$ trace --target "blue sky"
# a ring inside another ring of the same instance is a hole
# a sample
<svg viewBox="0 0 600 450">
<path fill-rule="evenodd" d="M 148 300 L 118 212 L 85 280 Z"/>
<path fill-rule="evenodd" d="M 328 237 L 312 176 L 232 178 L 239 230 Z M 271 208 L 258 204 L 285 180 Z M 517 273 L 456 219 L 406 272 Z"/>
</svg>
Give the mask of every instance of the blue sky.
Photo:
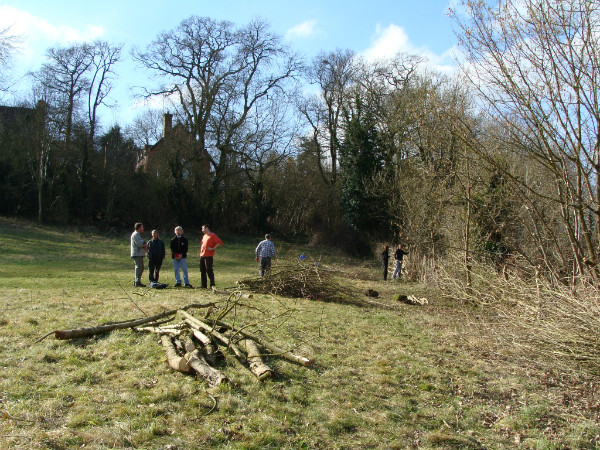
<svg viewBox="0 0 600 450">
<path fill-rule="evenodd" d="M 78 0 L 5 0 L 0 3 L 0 29 L 11 25 L 11 33 L 21 37 L 20 48 L 14 62 L 13 75 L 18 78 L 28 71 L 36 71 L 44 61 L 45 51 L 49 46 L 64 45 L 77 41 L 100 39 L 125 45 L 124 59 L 129 59 L 129 52 L 133 47 L 144 48 L 161 32 L 173 29 L 184 19 L 192 15 L 207 16 L 217 20 L 229 20 L 242 26 L 257 17 L 267 20 L 274 31 L 284 36 L 292 48 L 308 58 L 321 51 L 331 51 L 337 49 L 350 49 L 369 57 L 389 57 L 400 51 L 428 57 L 431 65 L 442 71 L 450 72 L 455 65 L 451 55 L 456 42 L 447 12 L 450 0 L 344 0 L 305 0 L 301 1 L 273 0 L 226 0 L 218 1 L 194 0 L 148 1 L 112 0 L 89 2 Z M 116 80 L 111 100 L 115 107 L 102 113 L 103 124 L 108 127 L 115 122 L 125 126 L 139 111 L 139 105 L 132 96 L 131 86 L 142 84 L 149 77 L 135 68 L 132 62 L 123 62 L 117 69 L 120 77 Z M 17 97 L 26 95 L 27 84 L 21 83 L 14 86 L 15 95 L 0 99 L 1 103 L 9 103 Z"/>
</svg>

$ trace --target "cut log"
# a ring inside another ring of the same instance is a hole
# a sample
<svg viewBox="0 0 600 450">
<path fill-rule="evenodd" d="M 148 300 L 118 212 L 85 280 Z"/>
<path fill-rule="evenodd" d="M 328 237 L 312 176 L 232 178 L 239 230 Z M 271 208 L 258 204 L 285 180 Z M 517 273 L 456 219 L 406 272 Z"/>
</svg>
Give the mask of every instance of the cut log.
<svg viewBox="0 0 600 450">
<path fill-rule="evenodd" d="M 200 376 L 205 379 L 210 386 L 217 386 L 228 381 L 227 377 L 220 371 L 210 366 L 198 350 L 197 349 L 192 352 L 186 354 L 184 358 L 192 369 Z"/>
<path fill-rule="evenodd" d="M 243 339 L 239 341 L 240 348 L 246 352 L 250 369 L 261 382 L 272 377 L 274 373 L 272 369 L 263 362 L 259 348 L 255 341 L 248 339 Z"/>
<path fill-rule="evenodd" d="M 242 329 L 236 329 L 220 321 L 216 321 L 216 324 L 230 329 L 233 333 L 238 334 L 255 341 L 274 355 L 280 356 L 288 360 L 302 365 L 307 367 L 311 365 L 312 361 L 302 356 L 298 356 L 267 341 Z M 209 326 L 212 321 L 205 319 L 201 320 L 197 319 L 196 320 L 204 322 Z"/>
<path fill-rule="evenodd" d="M 175 370 L 181 372 L 190 372 L 190 366 L 185 358 L 178 355 L 174 345 L 171 339 L 168 335 L 161 335 L 161 342 L 165 349 L 167 356 L 167 360 L 170 367 Z"/>
</svg>

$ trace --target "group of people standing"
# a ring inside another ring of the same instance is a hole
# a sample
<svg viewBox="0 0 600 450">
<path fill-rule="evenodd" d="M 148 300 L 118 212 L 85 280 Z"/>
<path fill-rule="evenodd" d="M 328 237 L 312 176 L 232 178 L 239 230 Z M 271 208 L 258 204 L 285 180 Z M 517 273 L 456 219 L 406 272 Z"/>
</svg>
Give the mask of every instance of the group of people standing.
<svg viewBox="0 0 600 450">
<path fill-rule="evenodd" d="M 403 250 L 402 244 L 398 246 L 394 253 L 395 269 L 392 275 L 393 280 L 396 278 L 401 279 L 401 273 L 404 254 L 405 256 L 409 253 Z M 381 254 L 381 258 L 383 273 L 383 280 L 387 281 L 388 272 L 389 252 L 389 246 L 385 245 Z"/>
<path fill-rule="evenodd" d="M 159 238 L 158 230 L 152 230 L 152 239 L 146 242 L 143 238 L 144 226 L 140 221 L 134 225 L 135 229 L 131 236 L 130 243 L 130 255 L 135 263 L 135 275 L 133 285 L 137 287 L 147 287 L 142 282 L 142 276 L 144 269 L 143 257 L 148 256 L 149 280 L 151 287 L 159 283 L 159 276 L 161 267 L 166 254 L 164 242 Z M 175 287 L 193 288 L 189 281 L 187 261 L 189 246 L 188 240 L 183 234 L 183 229 L 180 225 L 174 228 L 175 235 L 170 241 L 170 247 L 175 277 Z M 214 287 L 215 283 L 213 264 L 213 259 L 216 249 L 224 244 L 215 233 L 211 232 L 209 226 L 205 224 L 202 228 L 203 236 L 200 251 L 201 288 Z M 259 243 L 255 250 L 255 260 L 260 263 L 259 273 L 261 277 L 270 272 L 272 259 L 276 258 L 276 250 L 270 234 L 266 234 L 264 240 Z M 403 257 L 409 253 L 403 249 L 402 245 L 398 245 L 394 253 L 395 267 L 392 278 L 401 278 Z M 389 255 L 389 246 L 385 245 L 381 254 L 381 258 L 383 273 L 383 280 L 387 282 Z M 181 273 L 184 277 L 182 285 Z"/>
<path fill-rule="evenodd" d="M 130 243 L 130 255 L 135 263 L 135 275 L 133 285 L 137 287 L 147 287 L 142 282 L 142 276 L 144 269 L 143 256 L 148 257 L 150 287 L 158 283 L 160 271 L 166 252 L 164 243 L 160 238 L 157 230 L 152 231 L 152 239 L 146 242 L 143 238 L 144 226 L 140 221 L 134 225 L 135 229 L 131 236 Z M 180 225 L 174 228 L 175 235 L 170 241 L 170 247 L 175 277 L 175 287 L 193 288 L 189 281 L 187 261 L 189 246 L 188 240 L 183 234 L 183 229 Z M 224 244 L 222 240 L 214 233 L 210 231 L 209 226 L 205 224 L 202 228 L 203 235 L 200 252 L 201 288 L 214 287 L 215 283 L 213 264 L 213 259 L 216 249 Z M 183 286 L 182 284 L 181 275 L 183 275 Z"/>
</svg>

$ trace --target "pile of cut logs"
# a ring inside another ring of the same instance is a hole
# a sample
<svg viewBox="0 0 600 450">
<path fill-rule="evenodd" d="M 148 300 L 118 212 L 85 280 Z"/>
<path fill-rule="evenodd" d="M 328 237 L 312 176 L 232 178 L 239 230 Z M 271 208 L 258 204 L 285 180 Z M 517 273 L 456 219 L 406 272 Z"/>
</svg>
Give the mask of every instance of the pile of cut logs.
<svg viewBox="0 0 600 450">
<path fill-rule="evenodd" d="M 151 317 L 101 325 L 95 327 L 53 331 L 40 339 L 41 340 L 54 332 L 56 339 L 72 339 L 89 337 L 119 329 L 129 328 L 139 332 L 157 333 L 166 352 L 168 364 L 172 369 L 182 372 L 195 372 L 211 386 L 216 386 L 228 381 L 227 376 L 217 368 L 217 362 L 223 355 L 223 350 L 234 355 L 235 359 L 250 370 L 258 380 L 262 381 L 272 377 L 274 372 L 263 360 L 262 356 L 276 356 L 304 366 L 310 366 L 312 361 L 302 356 L 297 355 L 272 343 L 260 336 L 248 332 L 247 327 L 230 325 L 220 320 L 208 318 L 216 303 L 188 305 L 179 309 L 167 311 Z M 195 308 L 208 308 L 207 313 L 202 319 L 187 312 Z M 176 323 L 170 323 L 176 318 L 181 320 Z"/>
</svg>

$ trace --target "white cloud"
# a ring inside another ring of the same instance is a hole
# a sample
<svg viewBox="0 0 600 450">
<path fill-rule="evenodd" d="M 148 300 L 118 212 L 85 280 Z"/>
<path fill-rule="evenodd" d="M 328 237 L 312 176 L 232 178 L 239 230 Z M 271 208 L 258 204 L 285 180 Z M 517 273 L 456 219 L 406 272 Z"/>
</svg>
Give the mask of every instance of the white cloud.
<svg viewBox="0 0 600 450">
<path fill-rule="evenodd" d="M 378 59 L 386 59 L 392 57 L 399 52 L 408 53 L 415 53 L 414 46 L 410 43 L 410 39 L 402 27 L 392 24 L 385 28 L 378 24 L 375 33 L 375 37 L 370 47 L 362 53 L 364 57 L 371 60 Z"/>
<path fill-rule="evenodd" d="M 448 73 L 453 73 L 455 69 L 452 56 L 453 52 L 452 47 L 439 55 L 434 53 L 425 47 L 418 47 L 413 44 L 405 30 L 401 27 L 392 23 L 385 28 L 378 24 L 370 47 L 360 53 L 368 60 L 390 59 L 399 53 L 404 53 L 421 56 L 427 59 L 431 65 L 441 72 Z"/>
<path fill-rule="evenodd" d="M 291 28 L 286 31 L 285 36 L 288 40 L 292 40 L 300 38 L 304 38 L 319 34 L 322 32 L 316 27 L 317 23 L 317 19 L 312 19 L 298 24 Z"/>
<path fill-rule="evenodd" d="M 92 41 L 100 37 L 105 33 L 103 27 L 91 24 L 86 24 L 79 28 L 51 24 L 46 20 L 19 9 L 8 6 L 0 6 L 0 29 L 10 27 L 10 34 L 15 36 L 19 39 L 18 51 L 15 56 L 20 63 L 27 67 L 39 65 L 47 48 L 57 45 L 67 45 L 74 42 Z"/>
</svg>

